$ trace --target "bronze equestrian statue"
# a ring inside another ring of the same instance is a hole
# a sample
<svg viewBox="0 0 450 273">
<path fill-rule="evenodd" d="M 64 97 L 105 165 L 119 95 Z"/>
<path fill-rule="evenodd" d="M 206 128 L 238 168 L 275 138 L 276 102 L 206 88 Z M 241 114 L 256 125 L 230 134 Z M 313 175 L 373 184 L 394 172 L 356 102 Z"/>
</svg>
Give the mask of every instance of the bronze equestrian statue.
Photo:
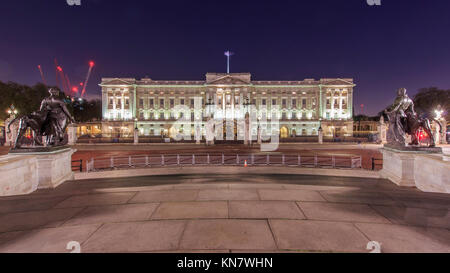
<svg viewBox="0 0 450 273">
<path fill-rule="evenodd" d="M 389 144 L 404 146 L 406 145 L 406 134 L 410 134 L 412 141 L 408 145 L 419 145 L 418 132 L 421 127 L 426 132 L 430 139 L 430 143 L 429 147 L 435 147 L 435 140 L 434 135 L 431 129 L 430 120 L 426 118 L 420 118 L 414 110 L 414 103 L 408 96 L 404 87 L 397 90 L 397 96 L 393 104 L 389 110 L 385 110 L 386 115 L 388 116 L 389 124 L 389 128 L 387 138 Z M 443 128 L 439 121 L 433 119 L 439 124 L 441 133 Z"/>
<path fill-rule="evenodd" d="M 73 123 L 75 122 L 68 110 L 64 102 L 58 98 L 59 94 L 59 90 L 51 88 L 49 90 L 50 96 L 44 99 L 41 104 L 40 110 L 25 116 L 12 120 L 8 125 L 8 133 L 10 133 L 10 125 L 19 119 L 19 124 L 18 133 L 14 143 L 13 149 L 17 149 L 21 148 L 23 138 L 28 128 L 32 130 L 34 134 L 33 141 L 35 146 L 43 146 L 42 137 L 46 136 L 46 146 L 60 146 L 65 145 L 65 132 L 69 123 Z"/>
</svg>

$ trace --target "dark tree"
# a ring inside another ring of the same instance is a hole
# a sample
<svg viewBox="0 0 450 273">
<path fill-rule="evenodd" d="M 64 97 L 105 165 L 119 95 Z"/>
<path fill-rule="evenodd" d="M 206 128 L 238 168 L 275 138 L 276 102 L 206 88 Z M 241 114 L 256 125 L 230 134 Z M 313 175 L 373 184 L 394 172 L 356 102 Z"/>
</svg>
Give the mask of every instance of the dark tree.
<svg viewBox="0 0 450 273">
<path fill-rule="evenodd" d="M 428 88 L 424 88 L 420 89 L 418 93 L 414 97 L 415 111 L 420 115 L 424 116 L 428 118 L 435 118 L 435 110 L 439 108 L 443 109 L 443 115 L 448 122 L 450 119 L 450 115 L 449 111 L 450 107 L 450 90 L 445 90 L 434 87 L 430 87 Z"/>
<path fill-rule="evenodd" d="M 41 83 L 39 83 L 33 86 L 22 85 L 12 82 L 4 83 L 0 81 L 0 120 L 4 120 L 8 118 L 8 115 L 7 111 L 12 104 L 15 106 L 18 111 L 18 116 L 22 116 L 30 113 L 39 110 L 42 99 L 49 96 L 48 89 L 50 88 Z M 69 110 L 77 121 L 82 122 L 101 119 L 101 101 L 99 100 L 88 101 L 84 100 L 81 101 L 77 99 L 66 96 L 58 87 L 50 86 L 53 88 L 60 90 L 60 98 L 65 101 Z"/>
</svg>

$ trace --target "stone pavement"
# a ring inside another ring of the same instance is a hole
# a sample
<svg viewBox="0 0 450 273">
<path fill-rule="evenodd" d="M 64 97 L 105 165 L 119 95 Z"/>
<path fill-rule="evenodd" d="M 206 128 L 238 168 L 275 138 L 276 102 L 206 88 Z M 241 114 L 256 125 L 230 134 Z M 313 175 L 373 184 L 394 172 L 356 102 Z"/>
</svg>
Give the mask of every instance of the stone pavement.
<svg viewBox="0 0 450 273">
<path fill-rule="evenodd" d="M 82 252 L 368 252 L 367 245 L 371 240 L 381 243 L 381 252 L 450 252 L 450 196 L 445 194 L 423 193 L 413 189 L 402 189 L 385 180 L 332 177 L 288 175 L 179 175 L 107 179 L 68 182 L 54 190 L 40 190 L 30 195 L 0 198 L 0 252 L 71 252 L 66 249 L 68 241 L 80 242 Z"/>
</svg>

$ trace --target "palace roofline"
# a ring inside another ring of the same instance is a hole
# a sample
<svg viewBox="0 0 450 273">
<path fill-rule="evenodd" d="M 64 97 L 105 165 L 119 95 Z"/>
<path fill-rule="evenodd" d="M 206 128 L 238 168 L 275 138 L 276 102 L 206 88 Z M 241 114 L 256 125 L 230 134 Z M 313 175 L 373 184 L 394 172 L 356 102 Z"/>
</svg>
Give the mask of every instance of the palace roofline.
<svg viewBox="0 0 450 273">
<path fill-rule="evenodd" d="M 215 85 L 214 80 L 212 83 L 205 80 L 153 80 L 149 78 L 135 79 L 137 78 L 118 78 L 106 77 L 101 79 L 102 81 L 100 86 L 109 85 L 146 85 L 150 86 L 154 85 L 158 86 L 159 85 L 196 85 L 200 86 L 209 85 Z M 252 86 L 267 85 L 276 86 L 280 85 L 285 86 L 312 85 L 346 85 L 355 86 L 352 78 L 322 78 L 318 80 L 313 79 L 295 80 L 288 80 L 280 81 L 274 80 L 270 81 L 264 80 L 251 80 L 247 82 L 242 82 L 241 85 L 248 85 Z M 232 76 L 246 76 L 250 73 L 207 73 L 208 76 L 216 76 L 219 80 L 222 78 L 235 78 Z"/>
</svg>

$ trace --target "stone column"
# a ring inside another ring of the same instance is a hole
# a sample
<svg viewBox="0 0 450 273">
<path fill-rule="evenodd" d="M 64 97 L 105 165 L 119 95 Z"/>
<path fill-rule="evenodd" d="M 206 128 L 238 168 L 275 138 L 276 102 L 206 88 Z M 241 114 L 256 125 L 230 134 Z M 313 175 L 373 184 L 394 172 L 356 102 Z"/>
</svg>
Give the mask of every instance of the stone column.
<svg viewBox="0 0 450 273">
<path fill-rule="evenodd" d="M 447 121 L 443 118 L 440 119 L 440 120 L 442 127 L 442 131 L 440 139 L 440 144 L 447 144 Z"/>
<path fill-rule="evenodd" d="M 209 145 L 214 145 L 215 130 L 214 126 L 215 124 L 214 119 L 208 118 L 208 120 L 206 123 L 205 129 L 206 131 L 206 144 Z"/>
<path fill-rule="evenodd" d="M 195 136 L 196 144 L 200 144 L 201 142 L 201 137 L 202 139 L 200 127 L 198 124 L 196 127 Z"/>
<path fill-rule="evenodd" d="M 72 146 L 76 144 L 77 140 L 77 125 L 75 124 L 70 124 L 68 127 L 68 145 L 70 145 Z"/>
<path fill-rule="evenodd" d="M 140 129 L 136 128 L 134 130 L 134 144 L 138 144 L 139 142 L 139 130 Z"/>
<path fill-rule="evenodd" d="M 4 146 L 13 146 L 18 132 L 18 125 L 19 125 L 17 121 L 11 124 L 10 127 L 10 133 L 8 133 L 8 125 L 15 117 L 13 114 L 11 117 L 6 120 L 5 121 L 5 137 L 6 137 Z"/>
<path fill-rule="evenodd" d="M 387 134 L 386 125 L 384 121 L 384 118 L 385 117 L 381 116 L 380 121 L 378 125 L 378 130 L 379 138 L 382 144 L 388 143 L 387 142 Z"/>
<path fill-rule="evenodd" d="M 250 123 L 249 114 L 248 112 L 245 116 L 244 131 L 244 145 L 251 145 L 252 140 L 251 137 L 251 128 Z"/>
<path fill-rule="evenodd" d="M 434 138 L 436 144 L 440 144 L 441 142 L 441 138 L 440 127 L 438 123 L 434 121 L 432 125 L 432 131 Z"/>
<path fill-rule="evenodd" d="M 259 127 L 258 125 L 257 136 L 257 142 L 258 144 L 262 144 L 261 129 L 260 125 Z"/>
<path fill-rule="evenodd" d="M 321 126 L 318 131 L 318 142 L 319 144 L 323 144 L 323 130 Z"/>
</svg>

